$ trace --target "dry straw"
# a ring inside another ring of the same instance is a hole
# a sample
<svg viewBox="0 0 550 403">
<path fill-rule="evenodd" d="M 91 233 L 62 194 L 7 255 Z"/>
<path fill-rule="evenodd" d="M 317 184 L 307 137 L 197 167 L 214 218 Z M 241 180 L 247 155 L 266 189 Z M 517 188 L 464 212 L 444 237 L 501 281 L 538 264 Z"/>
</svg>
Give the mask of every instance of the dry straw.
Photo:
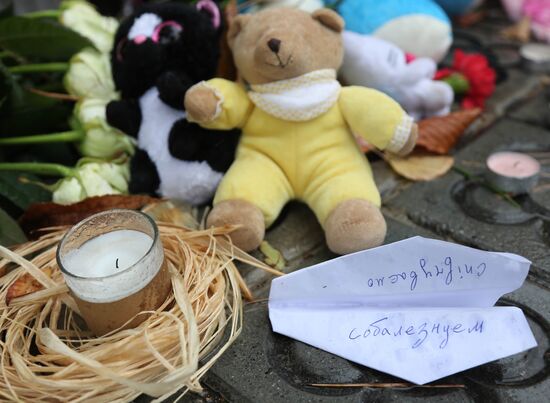
<svg viewBox="0 0 550 403">
<path fill-rule="evenodd" d="M 97 338 L 88 333 L 76 315 L 77 307 L 69 294 L 55 260 L 56 247 L 67 228 L 57 228 L 37 241 L 24 244 L 11 251 L 0 246 L 0 272 L 7 271 L 0 281 L 0 400 L 31 401 L 111 402 L 132 400 L 143 393 L 162 400 L 178 392 L 201 391 L 199 380 L 240 333 L 242 325 L 242 304 L 239 286 L 242 282 L 234 262 L 238 259 L 254 266 L 265 268 L 262 264 L 231 245 L 227 238 L 230 228 L 222 228 L 203 231 L 191 231 L 172 224 L 158 224 L 172 278 L 173 292 L 164 304 L 137 328 L 116 332 Z M 27 272 L 43 285 L 42 290 L 12 300 L 8 307 L 5 302 L 8 287 Z M 49 267 L 54 268 L 51 278 L 42 271 Z"/>
</svg>

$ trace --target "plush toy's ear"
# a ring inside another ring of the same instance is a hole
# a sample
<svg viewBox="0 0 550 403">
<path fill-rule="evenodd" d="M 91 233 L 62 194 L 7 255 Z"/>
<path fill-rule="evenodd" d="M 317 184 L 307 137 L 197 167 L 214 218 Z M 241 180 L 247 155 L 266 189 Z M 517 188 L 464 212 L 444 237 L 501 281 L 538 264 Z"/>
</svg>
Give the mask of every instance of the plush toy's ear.
<svg viewBox="0 0 550 403">
<path fill-rule="evenodd" d="M 243 28 L 250 19 L 252 17 L 248 14 L 239 14 L 234 18 L 230 24 L 227 35 L 227 40 L 230 47 L 232 49 L 234 41 Z"/>
<path fill-rule="evenodd" d="M 196 5 L 196 8 L 201 12 L 206 14 L 210 17 L 212 24 L 215 29 L 219 28 L 221 24 L 221 14 L 219 8 L 213 0 L 199 0 Z"/>
<path fill-rule="evenodd" d="M 343 19 L 335 11 L 326 8 L 322 8 L 317 10 L 312 13 L 312 17 L 317 20 L 323 25 L 328 28 L 338 33 L 342 32 L 344 28 L 345 24 Z"/>
</svg>

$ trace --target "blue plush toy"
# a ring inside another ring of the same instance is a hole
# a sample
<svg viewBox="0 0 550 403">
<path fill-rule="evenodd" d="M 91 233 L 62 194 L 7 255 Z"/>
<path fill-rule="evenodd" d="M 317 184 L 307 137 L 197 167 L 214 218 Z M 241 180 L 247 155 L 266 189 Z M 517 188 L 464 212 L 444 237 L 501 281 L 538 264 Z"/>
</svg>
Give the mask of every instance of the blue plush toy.
<svg viewBox="0 0 550 403">
<path fill-rule="evenodd" d="M 452 39 L 451 23 L 445 11 L 433 0 L 345 0 L 337 2 L 333 0 L 324 0 L 327 6 L 334 5 L 345 21 L 347 30 L 380 38 L 395 44 L 404 51 L 422 57 L 428 57 L 438 61 L 442 60 L 451 45 Z"/>
</svg>

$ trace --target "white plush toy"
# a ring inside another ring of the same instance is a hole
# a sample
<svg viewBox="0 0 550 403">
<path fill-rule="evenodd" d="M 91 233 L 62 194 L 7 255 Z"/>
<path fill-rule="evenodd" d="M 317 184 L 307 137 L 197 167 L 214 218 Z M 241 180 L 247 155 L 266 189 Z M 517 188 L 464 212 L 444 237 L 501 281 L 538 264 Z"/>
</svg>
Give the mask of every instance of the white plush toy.
<svg viewBox="0 0 550 403">
<path fill-rule="evenodd" d="M 347 85 L 358 85 L 372 88 L 382 91 L 396 100 L 412 116 L 417 120 L 427 117 L 448 114 L 454 97 L 452 88 L 446 83 L 433 80 L 437 67 L 435 62 L 428 58 L 418 58 L 407 64 L 405 53 L 395 45 L 372 36 L 359 34 L 346 30 L 343 34 L 343 39 L 345 52 L 343 65 L 340 71 L 342 77 Z"/>
</svg>

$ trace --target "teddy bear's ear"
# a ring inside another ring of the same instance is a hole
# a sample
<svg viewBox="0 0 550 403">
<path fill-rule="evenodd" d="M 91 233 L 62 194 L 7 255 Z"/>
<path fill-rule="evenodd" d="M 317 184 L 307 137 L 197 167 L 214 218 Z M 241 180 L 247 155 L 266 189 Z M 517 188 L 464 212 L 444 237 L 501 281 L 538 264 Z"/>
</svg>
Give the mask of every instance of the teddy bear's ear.
<svg viewBox="0 0 550 403">
<path fill-rule="evenodd" d="M 312 13 L 312 17 L 317 20 L 323 25 L 328 28 L 338 33 L 342 32 L 344 28 L 345 24 L 343 19 L 335 11 L 326 8 L 322 8 L 317 10 Z"/>
<path fill-rule="evenodd" d="M 243 28 L 250 19 L 252 17 L 248 14 L 238 14 L 231 22 L 227 34 L 227 40 L 230 47 L 232 49 L 234 41 Z"/>
</svg>

